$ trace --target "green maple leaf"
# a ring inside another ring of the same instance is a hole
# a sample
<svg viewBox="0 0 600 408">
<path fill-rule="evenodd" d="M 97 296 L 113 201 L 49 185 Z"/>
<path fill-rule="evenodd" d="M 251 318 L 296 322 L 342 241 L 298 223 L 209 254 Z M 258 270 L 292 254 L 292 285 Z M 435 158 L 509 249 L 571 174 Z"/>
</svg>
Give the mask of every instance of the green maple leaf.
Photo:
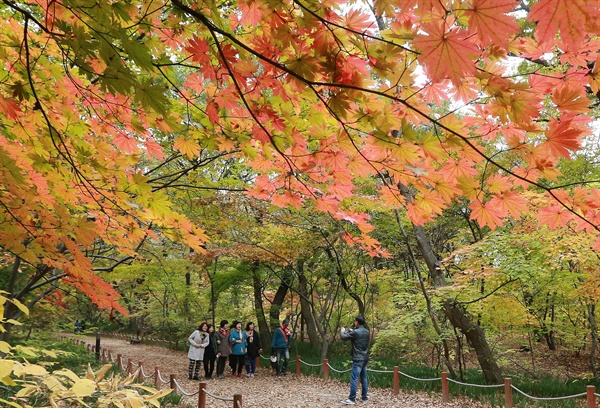
<svg viewBox="0 0 600 408">
<path fill-rule="evenodd" d="M 152 84 L 151 79 L 145 79 L 140 83 L 136 84 L 135 89 L 135 100 L 141 104 L 143 108 L 151 109 L 161 114 L 166 114 L 168 103 L 165 93 L 165 87 L 162 85 Z"/>
</svg>

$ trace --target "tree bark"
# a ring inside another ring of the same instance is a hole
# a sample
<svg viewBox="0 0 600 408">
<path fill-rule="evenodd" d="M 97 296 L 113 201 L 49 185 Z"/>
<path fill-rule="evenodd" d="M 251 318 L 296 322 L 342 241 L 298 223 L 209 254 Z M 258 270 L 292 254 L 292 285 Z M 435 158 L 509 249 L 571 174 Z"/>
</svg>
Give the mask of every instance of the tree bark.
<svg viewBox="0 0 600 408">
<path fill-rule="evenodd" d="M 445 299 L 442 303 L 443 311 L 445 315 L 453 326 L 461 330 L 474 350 L 476 354 L 486 381 L 492 384 L 498 384 L 502 383 L 503 379 L 500 368 L 497 364 L 486 338 L 484 330 L 479 326 L 473 322 L 471 317 L 465 311 L 463 306 L 456 303 L 449 299 Z M 443 275 L 443 271 L 439 268 L 439 261 L 430 244 L 423 227 L 413 225 L 413 229 L 416 239 L 428 268 L 435 289 L 445 286 L 445 279 Z"/>
<path fill-rule="evenodd" d="M 591 341 L 590 353 L 589 354 L 590 368 L 593 374 L 594 378 L 598 378 L 598 371 L 595 360 L 596 360 L 596 353 L 598 345 L 598 340 L 597 325 L 595 315 L 595 303 L 588 302 L 587 306 L 588 312 L 588 319 L 590 331 Z"/>
<path fill-rule="evenodd" d="M 263 287 L 258 275 L 259 262 L 254 262 L 251 267 L 253 287 L 253 292 L 255 313 L 257 320 L 257 329 L 260 335 L 261 345 L 270 345 L 271 341 L 271 332 L 264 312 L 263 301 Z"/>
<path fill-rule="evenodd" d="M 443 309 L 446 316 L 453 326 L 461 330 L 469 343 L 475 351 L 485 379 L 488 384 L 503 384 L 503 379 L 500 368 L 497 364 L 486 338 L 484 330 L 479 325 L 475 324 L 462 305 L 449 299 L 443 300 Z"/>
<path fill-rule="evenodd" d="M 339 276 L 342 287 L 351 298 L 354 299 L 357 304 L 358 314 L 365 316 L 365 305 L 363 299 L 351 288 L 346 279 L 343 273 L 342 267 L 338 261 L 337 254 L 334 254 L 330 248 L 326 248 L 325 252 L 332 263 L 335 263 L 338 276 Z"/>
<path fill-rule="evenodd" d="M 306 325 L 306 328 L 310 343 L 312 347 L 317 348 L 320 346 L 320 342 L 314 317 L 311 302 L 309 302 L 310 293 L 308 291 L 308 282 L 304 272 L 304 261 L 299 261 L 297 266 L 298 280 L 298 290 L 300 298 L 301 313 L 302 319 Z"/>
<path fill-rule="evenodd" d="M 271 330 L 275 330 L 280 324 L 280 315 L 284 301 L 289 289 L 289 285 L 288 283 L 291 276 L 291 272 L 290 268 L 285 268 L 280 284 L 274 296 L 269 312 L 270 324 Z"/>
</svg>

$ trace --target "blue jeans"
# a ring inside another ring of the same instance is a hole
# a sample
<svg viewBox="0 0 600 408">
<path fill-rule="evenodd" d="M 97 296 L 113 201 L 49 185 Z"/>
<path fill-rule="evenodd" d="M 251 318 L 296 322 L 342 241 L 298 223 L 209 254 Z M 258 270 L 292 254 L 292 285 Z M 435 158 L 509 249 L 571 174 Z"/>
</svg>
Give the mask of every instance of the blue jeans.
<svg viewBox="0 0 600 408">
<path fill-rule="evenodd" d="M 359 378 L 360 378 L 362 390 L 362 395 L 361 393 L 362 400 L 366 400 L 368 391 L 367 366 L 367 361 L 353 361 L 350 383 L 350 391 L 349 400 L 355 401 L 357 392 L 358 382 Z"/>
<path fill-rule="evenodd" d="M 247 361 L 249 364 L 250 365 L 246 365 L 246 370 L 248 374 L 254 374 L 256 370 L 256 358 L 248 358 Z"/>
<path fill-rule="evenodd" d="M 283 374 L 287 372 L 288 365 L 290 356 L 288 348 L 277 348 L 276 351 L 277 360 L 276 371 L 277 374 Z"/>
</svg>

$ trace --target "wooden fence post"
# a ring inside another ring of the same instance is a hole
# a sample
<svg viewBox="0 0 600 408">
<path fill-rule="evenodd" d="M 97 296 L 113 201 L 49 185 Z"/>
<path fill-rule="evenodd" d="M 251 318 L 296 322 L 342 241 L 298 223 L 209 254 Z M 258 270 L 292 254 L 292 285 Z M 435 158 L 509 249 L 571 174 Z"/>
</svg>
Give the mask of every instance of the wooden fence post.
<svg viewBox="0 0 600 408">
<path fill-rule="evenodd" d="M 504 381 L 505 404 L 505 408 L 512 408 L 513 406 L 512 390 L 511 383 L 511 378 L 505 378 Z"/>
<path fill-rule="evenodd" d="M 399 368 L 398 366 L 394 366 L 393 379 L 393 391 L 394 395 L 398 396 L 399 394 L 400 383 L 399 378 Z"/>
<path fill-rule="evenodd" d="M 117 366 L 119 370 L 123 370 L 122 363 L 121 365 L 122 358 L 121 354 L 117 354 Z"/>
<path fill-rule="evenodd" d="M 233 408 L 242 408 L 242 395 L 240 394 L 234 394 Z"/>
<path fill-rule="evenodd" d="M 255 365 L 257 369 L 260 368 L 260 355 L 256 357 L 255 360 Z"/>
<path fill-rule="evenodd" d="M 138 378 L 139 382 L 144 382 L 143 367 L 143 363 L 141 360 L 139 363 L 139 369 Z"/>
<path fill-rule="evenodd" d="M 170 389 L 174 389 L 176 388 L 175 384 L 175 380 L 176 376 L 174 374 L 170 374 L 170 378 L 169 382 L 170 386 Z"/>
<path fill-rule="evenodd" d="M 179 340 L 176 340 L 175 345 L 175 351 L 179 351 Z"/>
<path fill-rule="evenodd" d="M 161 385 L 160 379 L 160 375 L 159 370 L 160 372 L 160 366 L 155 366 L 154 378 L 155 380 L 155 388 L 158 390 Z"/>
<path fill-rule="evenodd" d="M 444 402 L 448 402 L 449 400 L 449 394 L 448 379 L 448 374 L 447 372 L 443 372 L 441 373 L 442 391 L 442 401 Z"/>
<path fill-rule="evenodd" d="M 132 370 L 132 362 L 130 358 L 128 358 L 127 364 L 127 368 L 126 370 L 127 374 L 131 374 Z"/>
<path fill-rule="evenodd" d="M 301 357 L 300 355 L 296 355 L 296 375 L 301 375 Z"/>
<path fill-rule="evenodd" d="M 587 385 L 587 408 L 595 408 L 596 406 L 595 386 L 591 385 Z"/>
<path fill-rule="evenodd" d="M 206 395 L 205 391 L 206 387 L 207 384 L 205 382 L 201 382 L 199 385 L 198 404 L 198 408 L 205 408 L 206 406 Z"/>
<path fill-rule="evenodd" d="M 329 380 L 329 370 L 328 359 L 324 359 L 323 362 L 323 370 L 324 380 L 327 381 Z"/>
</svg>

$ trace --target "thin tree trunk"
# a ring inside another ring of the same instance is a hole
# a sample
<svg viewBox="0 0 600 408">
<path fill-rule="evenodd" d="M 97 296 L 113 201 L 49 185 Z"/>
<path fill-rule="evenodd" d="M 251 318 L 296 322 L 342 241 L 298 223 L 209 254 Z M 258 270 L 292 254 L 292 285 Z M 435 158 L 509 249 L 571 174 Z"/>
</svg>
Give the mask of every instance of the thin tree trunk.
<svg viewBox="0 0 600 408">
<path fill-rule="evenodd" d="M 304 261 L 299 261 L 297 266 L 298 282 L 298 291 L 300 298 L 301 313 L 302 319 L 306 325 L 306 328 L 310 343 L 312 347 L 317 348 L 320 346 L 320 342 L 314 317 L 312 311 L 311 303 L 309 301 L 310 294 L 308 292 L 308 283 L 304 271 Z"/>
<path fill-rule="evenodd" d="M 345 275 L 344 277 L 343 271 L 336 253 L 335 255 L 330 248 L 326 248 L 325 252 L 332 263 L 334 263 L 336 267 L 338 277 L 340 278 L 340 282 L 343 288 L 348 294 L 357 304 L 358 314 L 365 316 L 365 305 L 363 300 L 350 286 L 347 281 Z"/>
<path fill-rule="evenodd" d="M 596 357 L 596 353 L 598 345 L 598 341 L 597 326 L 595 316 L 595 304 L 590 302 L 587 306 L 588 312 L 588 320 L 590 328 L 591 346 L 589 355 L 590 367 L 592 371 L 594 378 L 598 378 L 598 370 L 595 361 Z"/>
<path fill-rule="evenodd" d="M 259 262 L 254 262 L 251 268 L 253 287 L 253 292 L 255 313 L 257 320 L 257 327 L 262 345 L 267 345 L 271 343 L 271 331 L 264 312 L 263 301 L 263 287 L 259 278 L 258 272 L 259 266 Z"/>
</svg>

